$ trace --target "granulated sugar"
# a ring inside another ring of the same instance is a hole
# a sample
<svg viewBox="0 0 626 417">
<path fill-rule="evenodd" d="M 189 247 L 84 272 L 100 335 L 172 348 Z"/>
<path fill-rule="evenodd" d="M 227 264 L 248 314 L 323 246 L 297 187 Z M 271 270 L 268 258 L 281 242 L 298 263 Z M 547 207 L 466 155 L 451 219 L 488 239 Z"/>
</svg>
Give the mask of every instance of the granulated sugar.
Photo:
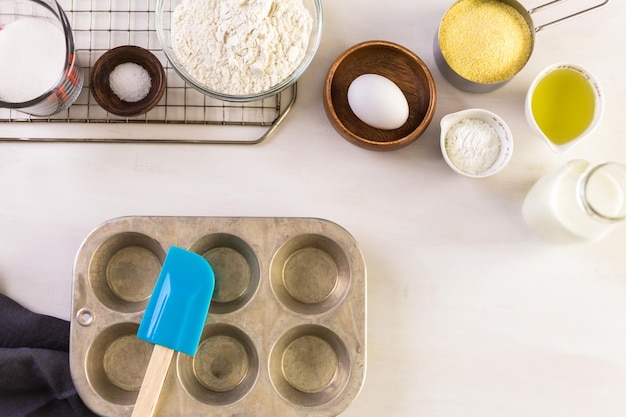
<svg viewBox="0 0 626 417">
<path fill-rule="evenodd" d="M 147 70 L 140 65 L 132 62 L 128 62 L 117 65 L 110 74 L 109 79 L 109 83 L 112 91 L 117 97 L 124 101 L 132 103 L 140 101 L 146 97 L 150 91 L 151 87 L 151 78 Z"/>
<path fill-rule="evenodd" d="M 39 97 L 55 86 L 63 73 L 66 59 L 66 45 L 63 30 L 47 20 L 33 17 L 34 18 L 23 18 L 4 26 L 0 32 L 0 99 L 6 102 L 17 103 L 25 102 Z"/>
<path fill-rule="evenodd" d="M 313 18 L 300 0 L 184 0 L 173 10 L 171 26 L 172 49 L 188 73 L 211 90 L 232 95 L 248 95 L 262 92 L 283 81 L 295 70 L 304 58 L 312 30 Z"/>
</svg>

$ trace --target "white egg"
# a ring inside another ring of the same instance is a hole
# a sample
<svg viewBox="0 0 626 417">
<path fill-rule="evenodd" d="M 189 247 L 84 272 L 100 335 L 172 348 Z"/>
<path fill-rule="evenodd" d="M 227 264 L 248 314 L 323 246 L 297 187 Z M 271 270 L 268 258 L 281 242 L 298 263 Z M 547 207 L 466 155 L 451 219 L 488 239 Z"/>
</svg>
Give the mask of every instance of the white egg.
<svg viewBox="0 0 626 417">
<path fill-rule="evenodd" d="M 351 109 L 358 118 L 365 123 L 371 126 L 379 129 L 390 130 L 401 127 L 406 121 L 409 115 L 409 106 L 406 98 L 401 90 L 394 82 L 387 78 L 376 74 L 365 74 L 356 78 L 349 86 L 347 96 L 349 105 Z"/>
</svg>

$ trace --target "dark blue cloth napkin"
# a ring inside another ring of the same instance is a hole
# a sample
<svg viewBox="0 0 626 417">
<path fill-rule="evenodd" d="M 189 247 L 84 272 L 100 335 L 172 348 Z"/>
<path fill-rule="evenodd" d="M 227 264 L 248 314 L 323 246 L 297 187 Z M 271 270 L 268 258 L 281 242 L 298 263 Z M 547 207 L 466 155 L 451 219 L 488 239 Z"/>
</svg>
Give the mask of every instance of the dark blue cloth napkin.
<svg viewBox="0 0 626 417">
<path fill-rule="evenodd" d="M 70 327 L 69 322 L 56 318 L 32 312 L 0 293 L 0 417 L 97 417 L 84 404 L 79 397 L 71 379 L 69 365 L 69 341 Z"/>
</svg>

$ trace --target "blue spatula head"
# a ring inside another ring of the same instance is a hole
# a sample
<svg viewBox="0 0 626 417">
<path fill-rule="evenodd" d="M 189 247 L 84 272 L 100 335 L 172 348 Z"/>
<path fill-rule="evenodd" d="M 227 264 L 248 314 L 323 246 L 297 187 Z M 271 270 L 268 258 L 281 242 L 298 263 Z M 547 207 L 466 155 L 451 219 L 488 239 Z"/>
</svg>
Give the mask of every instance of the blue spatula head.
<svg viewBox="0 0 626 417">
<path fill-rule="evenodd" d="M 137 335 L 140 339 L 191 355 L 195 354 L 198 346 L 207 315 L 215 284 L 214 274 L 210 264 L 200 255 L 174 246 L 169 249 L 154 289 L 139 327 Z"/>
</svg>

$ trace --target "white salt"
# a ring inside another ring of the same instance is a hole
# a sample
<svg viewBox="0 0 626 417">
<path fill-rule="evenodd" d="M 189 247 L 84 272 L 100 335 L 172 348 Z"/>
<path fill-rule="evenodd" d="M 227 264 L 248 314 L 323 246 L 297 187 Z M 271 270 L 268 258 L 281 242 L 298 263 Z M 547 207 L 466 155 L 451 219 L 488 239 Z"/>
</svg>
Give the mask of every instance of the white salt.
<svg viewBox="0 0 626 417">
<path fill-rule="evenodd" d="M 109 83 L 112 91 L 117 97 L 124 101 L 132 103 L 140 101 L 146 97 L 150 91 L 151 87 L 151 77 L 145 68 L 138 64 L 130 62 L 127 62 L 116 66 L 109 76 Z"/>
<path fill-rule="evenodd" d="M 15 21 L 2 27 L 0 31 L 0 99 L 6 102 L 18 103 L 35 99 L 48 91 L 56 85 L 64 71 L 66 56 L 66 46 L 64 33 L 62 29 L 45 19 L 32 17 L 27 17 Z"/>
</svg>

